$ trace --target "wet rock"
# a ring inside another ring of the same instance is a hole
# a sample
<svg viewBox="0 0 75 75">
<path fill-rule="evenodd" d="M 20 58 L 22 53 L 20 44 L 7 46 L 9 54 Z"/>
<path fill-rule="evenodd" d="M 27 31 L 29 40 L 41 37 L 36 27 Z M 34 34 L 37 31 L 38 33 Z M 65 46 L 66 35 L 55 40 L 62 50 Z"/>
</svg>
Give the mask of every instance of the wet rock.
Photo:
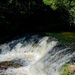
<svg viewBox="0 0 75 75">
<path fill-rule="evenodd" d="M 23 65 L 18 63 L 14 63 L 11 61 L 7 61 L 5 62 L 1 62 L 0 65 L 0 70 L 5 70 L 9 68 L 10 67 L 18 68 L 19 67 Z"/>
<path fill-rule="evenodd" d="M 75 71 L 75 65 L 71 65 L 66 68 L 70 71 Z"/>
</svg>

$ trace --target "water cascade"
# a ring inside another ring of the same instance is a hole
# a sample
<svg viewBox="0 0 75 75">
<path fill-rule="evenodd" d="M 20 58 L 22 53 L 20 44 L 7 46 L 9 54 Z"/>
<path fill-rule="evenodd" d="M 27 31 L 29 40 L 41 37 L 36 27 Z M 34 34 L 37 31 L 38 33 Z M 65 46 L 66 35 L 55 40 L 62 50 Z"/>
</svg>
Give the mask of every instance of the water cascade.
<svg viewBox="0 0 75 75">
<path fill-rule="evenodd" d="M 11 41 L 11 42 L 0 45 L 0 63 L 5 63 L 3 64 L 1 64 L 0 67 L 3 68 L 3 67 L 5 68 L 5 64 L 6 64 L 9 63 L 6 69 L 1 69 L 0 70 L 0 75 L 2 74 L 7 75 L 60 75 L 62 65 L 63 65 L 67 62 L 71 61 L 72 58 L 75 57 L 75 52 L 72 52 L 68 49 L 70 48 L 65 47 L 61 48 L 58 47 L 59 43 L 55 38 L 51 38 L 46 36 L 45 37 L 41 37 L 34 35 L 36 36 L 32 36 L 28 39 L 27 40 L 24 36 L 24 38 L 19 38 L 21 39 Z M 9 64 L 12 64 L 10 67 Z"/>
</svg>

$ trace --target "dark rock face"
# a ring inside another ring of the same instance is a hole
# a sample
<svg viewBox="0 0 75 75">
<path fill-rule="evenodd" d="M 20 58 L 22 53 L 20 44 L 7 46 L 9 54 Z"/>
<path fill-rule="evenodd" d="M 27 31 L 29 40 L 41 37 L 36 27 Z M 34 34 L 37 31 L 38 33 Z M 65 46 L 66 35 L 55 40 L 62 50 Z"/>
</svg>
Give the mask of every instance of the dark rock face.
<svg viewBox="0 0 75 75">
<path fill-rule="evenodd" d="M 2 41 L 10 36 L 10 37 L 14 36 L 19 35 L 30 32 L 45 32 L 43 31 L 47 32 L 45 31 L 49 32 L 47 31 L 51 32 L 50 31 L 54 32 L 67 31 L 73 31 L 74 29 L 74 27 L 69 26 L 69 22 L 68 17 L 69 19 L 67 11 L 61 9 L 60 11 L 60 8 L 55 11 L 50 8 L 50 7 L 43 4 L 42 0 L 40 1 L 41 0 L 36 1 L 34 0 L 26 0 L 28 1 L 22 0 L 3 0 L 1 1 L 0 2 L 0 41 Z"/>
</svg>

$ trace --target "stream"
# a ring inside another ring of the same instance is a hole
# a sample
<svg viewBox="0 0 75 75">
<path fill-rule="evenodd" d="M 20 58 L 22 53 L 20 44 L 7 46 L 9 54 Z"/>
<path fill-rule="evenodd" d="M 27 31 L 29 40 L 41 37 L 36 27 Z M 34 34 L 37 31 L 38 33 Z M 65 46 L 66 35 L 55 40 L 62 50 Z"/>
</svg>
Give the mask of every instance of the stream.
<svg viewBox="0 0 75 75">
<path fill-rule="evenodd" d="M 29 37 L 24 37 L 14 40 L 10 41 L 12 42 L 5 43 L 0 45 L 0 75 L 60 75 L 60 74 L 62 70 L 62 66 L 66 63 L 70 63 L 68 62 L 74 61 L 75 54 L 74 50 L 73 52 L 69 46 L 65 46 L 61 44 L 63 43 L 60 43 L 55 37 L 43 36 L 37 35 L 33 35 Z"/>
</svg>

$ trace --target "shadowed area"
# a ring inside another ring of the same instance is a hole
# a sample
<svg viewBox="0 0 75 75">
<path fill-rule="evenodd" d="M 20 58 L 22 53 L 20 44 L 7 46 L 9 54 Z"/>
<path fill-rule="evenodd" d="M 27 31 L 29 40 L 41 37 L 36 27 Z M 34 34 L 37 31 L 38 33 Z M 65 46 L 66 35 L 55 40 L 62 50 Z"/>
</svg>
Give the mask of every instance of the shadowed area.
<svg viewBox="0 0 75 75">
<path fill-rule="evenodd" d="M 0 17 L 0 42 L 2 42 L 8 40 L 17 35 L 21 35 L 27 33 L 33 32 L 37 33 L 42 32 L 54 32 L 69 31 L 75 31 L 75 26 L 69 24 L 70 20 L 69 19 L 69 14 L 65 9 L 61 8 L 59 8 L 56 10 L 51 9 L 50 6 L 46 6 L 42 1 L 42 0 L 41 1 L 39 0 L 38 1 L 30 0 L 25 1 L 23 0 L 22 1 L 18 0 L 9 0 L 3 1 L 5 0 L 1 1 L 0 2 L 0 14 L 1 12 Z"/>
</svg>

